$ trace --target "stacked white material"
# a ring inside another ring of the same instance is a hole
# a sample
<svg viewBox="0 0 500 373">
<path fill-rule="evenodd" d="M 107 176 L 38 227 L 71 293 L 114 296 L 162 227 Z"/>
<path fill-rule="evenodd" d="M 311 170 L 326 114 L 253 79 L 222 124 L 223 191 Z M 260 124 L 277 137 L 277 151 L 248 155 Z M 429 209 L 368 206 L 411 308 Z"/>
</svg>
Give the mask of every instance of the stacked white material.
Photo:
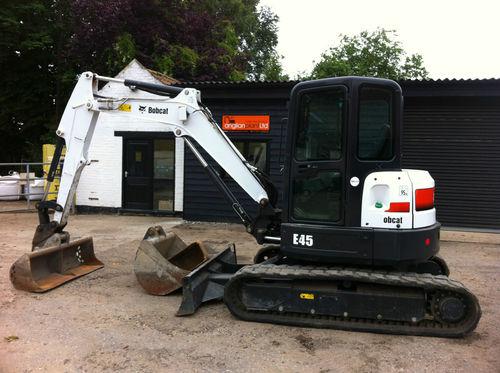
<svg viewBox="0 0 500 373">
<path fill-rule="evenodd" d="M 38 179 L 30 182 L 29 193 L 30 194 L 25 197 L 30 201 L 37 201 L 42 199 L 44 191 L 44 180 L 42 179 Z M 28 193 L 28 191 L 26 187 L 24 192 Z"/>
<path fill-rule="evenodd" d="M 0 176 L 0 200 L 19 200 L 21 192 L 20 177 L 18 173 L 11 171 L 8 176 Z"/>
</svg>

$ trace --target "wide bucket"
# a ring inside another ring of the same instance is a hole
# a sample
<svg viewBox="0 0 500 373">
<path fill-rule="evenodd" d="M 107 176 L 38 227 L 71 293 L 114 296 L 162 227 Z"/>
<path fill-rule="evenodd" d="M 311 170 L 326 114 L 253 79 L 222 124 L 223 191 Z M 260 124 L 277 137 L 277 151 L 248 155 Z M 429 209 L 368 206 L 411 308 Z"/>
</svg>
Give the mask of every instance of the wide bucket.
<svg viewBox="0 0 500 373">
<path fill-rule="evenodd" d="M 182 279 L 201 264 L 207 260 L 208 256 L 207 247 L 201 242 L 195 242 L 188 245 L 178 237 L 175 233 L 171 232 L 166 233 L 161 226 L 155 226 L 148 229 L 138 248 L 134 264 L 134 270 L 137 280 L 147 293 L 154 295 L 166 295 L 182 287 Z"/>
<path fill-rule="evenodd" d="M 31 252 L 20 257 L 10 268 L 10 280 L 16 289 L 39 293 L 48 291 L 65 283 L 87 274 L 103 267 L 105 265 L 95 257 L 93 245 L 92 236 L 73 241 L 57 246 L 45 248 Z"/>
</svg>

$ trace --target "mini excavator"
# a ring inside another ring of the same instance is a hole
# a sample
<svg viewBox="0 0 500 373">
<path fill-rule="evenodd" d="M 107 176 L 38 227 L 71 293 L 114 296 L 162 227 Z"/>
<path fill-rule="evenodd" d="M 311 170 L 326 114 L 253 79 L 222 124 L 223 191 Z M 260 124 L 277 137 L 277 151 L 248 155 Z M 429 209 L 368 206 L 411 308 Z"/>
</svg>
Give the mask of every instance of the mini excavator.
<svg viewBox="0 0 500 373">
<path fill-rule="evenodd" d="M 208 108 L 202 104 L 200 92 L 194 89 L 105 77 L 87 71 L 80 76 L 67 105 L 56 133 L 60 137 L 47 179 L 52 182 L 64 144 L 66 151 L 57 201 L 42 200 L 38 206 L 40 222 L 33 237 L 33 252 L 23 255 L 11 268 L 11 281 L 17 289 L 43 292 L 104 266 L 95 256 L 91 237 L 72 241 L 64 230 L 80 175 L 89 161 L 88 152 L 99 115 L 119 115 L 163 125 L 164 131 L 183 139 L 240 218 L 246 229 L 262 247 L 255 256 L 253 264 L 237 264 L 234 245 L 209 258 L 203 243 L 186 244 L 171 232 L 165 233 L 161 227 L 150 227 L 136 255 L 135 271 L 140 284 L 152 294 L 166 294 L 182 286 L 183 300 L 177 315 L 191 315 L 204 301 L 223 299 L 231 313 L 242 320 L 302 326 L 385 333 L 445 337 L 463 337 L 475 329 L 482 314 L 475 296 L 461 283 L 449 278 L 448 265 L 438 254 L 440 229 L 434 205 L 435 182 L 426 170 L 401 169 L 402 91 L 398 84 L 391 80 L 361 77 L 343 77 L 301 82 L 291 91 L 283 179 L 282 208 L 278 208 L 278 193 L 269 177 L 247 162 L 214 120 Z M 259 215 L 250 217 L 215 168 L 203 157 L 200 147 L 259 205 Z M 132 90 L 148 92 L 144 97 L 102 97 L 97 90 L 98 81 L 125 85 Z"/>
</svg>

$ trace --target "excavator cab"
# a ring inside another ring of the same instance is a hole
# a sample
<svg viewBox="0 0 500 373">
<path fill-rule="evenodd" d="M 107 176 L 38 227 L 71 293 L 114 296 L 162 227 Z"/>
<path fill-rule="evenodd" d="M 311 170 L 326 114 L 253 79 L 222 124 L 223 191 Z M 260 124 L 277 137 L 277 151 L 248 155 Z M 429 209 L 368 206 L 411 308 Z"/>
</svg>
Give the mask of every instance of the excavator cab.
<svg viewBox="0 0 500 373">
<path fill-rule="evenodd" d="M 297 85 L 291 95 L 289 134 L 287 142 L 285 177 L 288 187 L 285 191 L 281 230 L 281 250 L 284 255 L 300 260 L 328 263 L 375 266 L 387 265 L 401 268 L 423 262 L 436 255 L 439 249 L 439 225 L 436 221 L 433 203 L 428 205 L 426 227 L 413 227 L 413 215 L 423 213 L 414 209 L 412 181 L 417 178 L 401 168 L 402 91 L 398 84 L 386 79 L 351 77 L 343 77 L 304 82 Z M 420 173 L 417 177 L 431 189 L 435 186 L 431 177 Z M 438 275 L 441 269 L 436 265 L 435 271 Z"/>
</svg>

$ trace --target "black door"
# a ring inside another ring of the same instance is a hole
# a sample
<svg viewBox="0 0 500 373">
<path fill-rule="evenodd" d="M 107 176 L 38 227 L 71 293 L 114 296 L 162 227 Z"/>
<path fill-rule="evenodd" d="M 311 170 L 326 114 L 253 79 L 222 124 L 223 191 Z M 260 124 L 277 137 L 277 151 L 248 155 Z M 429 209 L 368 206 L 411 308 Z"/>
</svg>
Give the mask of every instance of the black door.
<svg viewBox="0 0 500 373">
<path fill-rule="evenodd" d="M 344 197 L 345 160 L 346 104 L 347 89 L 343 86 L 338 85 L 333 87 L 306 90 L 300 93 L 298 115 L 295 130 L 295 141 L 290 170 L 290 184 L 291 190 L 289 204 L 289 221 L 304 223 L 336 225 L 343 225 L 344 217 L 343 201 Z"/>
<path fill-rule="evenodd" d="M 292 102 L 296 105 L 292 123 L 294 133 L 289 141 L 289 169 L 288 174 L 289 188 L 286 222 L 281 225 L 281 249 L 287 256 L 316 261 L 349 261 L 354 257 L 359 258 L 359 263 L 368 263 L 371 259 L 371 244 L 365 233 L 345 227 L 346 218 L 350 213 L 345 204 L 346 192 L 347 137 L 349 127 L 348 87 L 342 84 L 333 84 L 314 88 L 306 88 L 296 93 L 296 97 L 292 97 Z"/>
<path fill-rule="evenodd" d="M 153 152 L 152 141 L 147 139 L 128 139 L 124 138 L 124 159 L 123 192 L 123 206 L 127 209 L 131 209 L 152 210 L 153 204 Z"/>
</svg>

